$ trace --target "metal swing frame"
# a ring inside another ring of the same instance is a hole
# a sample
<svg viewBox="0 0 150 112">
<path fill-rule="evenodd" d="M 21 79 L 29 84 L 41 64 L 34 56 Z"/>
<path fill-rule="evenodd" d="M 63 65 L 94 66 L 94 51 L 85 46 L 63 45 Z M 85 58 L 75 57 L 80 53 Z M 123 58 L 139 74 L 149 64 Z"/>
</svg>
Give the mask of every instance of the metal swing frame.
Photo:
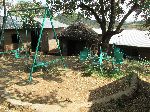
<svg viewBox="0 0 150 112">
<path fill-rule="evenodd" d="M 10 14 L 11 19 L 14 20 L 12 19 L 11 14 L 12 12 L 23 11 L 29 11 L 34 10 L 36 13 L 36 10 L 39 10 L 44 9 L 45 11 L 44 18 L 42 23 L 42 27 L 41 27 L 39 36 L 38 41 L 36 48 L 35 55 L 34 53 L 33 61 L 30 72 L 29 77 L 29 82 L 33 81 L 32 80 L 32 73 L 33 73 L 35 68 L 40 67 L 46 67 L 50 64 L 53 64 L 61 60 L 63 62 L 64 66 L 65 67 L 66 67 L 66 63 L 65 65 L 63 57 L 62 55 L 60 46 L 57 36 L 56 32 L 54 28 L 54 26 L 52 20 L 53 19 L 51 13 L 50 9 L 48 8 L 50 7 L 42 7 L 38 8 L 25 9 L 21 10 L 14 10 L 8 11 L 8 15 Z M 49 17 L 50 19 L 50 21 L 54 35 L 55 38 L 57 43 L 57 46 L 59 50 L 60 55 L 61 55 L 60 59 L 56 59 L 49 62 L 44 62 L 42 61 L 40 62 L 37 60 L 39 48 L 41 42 L 42 36 L 43 31 L 46 17 Z M 19 58 L 18 53 L 17 51 L 20 49 L 15 49 L 17 50 L 13 50 L 11 51 L 17 55 L 15 56 Z M 19 31 L 18 33 L 17 27 L 14 22 L 13 20 L 13 26 L 14 25 L 17 32 L 18 37 L 19 35 Z M 3 30 L 2 34 L 3 33 L 4 34 L 5 24 Z M 10 51 L 8 52 L 3 52 L 3 54 L 7 53 L 11 52 Z M 21 40 L 19 40 L 20 43 Z M 4 35 L 3 36 L 4 39 Z M 22 38 L 18 38 L 20 39 Z M 7 22 L 7 19 L 6 20 Z"/>
<path fill-rule="evenodd" d="M 62 55 L 60 46 L 57 36 L 56 32 L 54 28 L 54 26 L 52 20 L 53 19 L 49 8 L 47 7 L 45 7 L 45 12 L 44 17 L 42 23 L 42 27 L 41 27 L 39 36 L 37 45 L 36 50 L 34 56 L 33 62 L 30 72 L 29 77 L 29 81 L 30 83 L 33 79 L 32 80 L 32 75 L 34 71 L 35 68 L 40 67 L 46 67 L 51 64 L 53 64 L 61 60 L 64 66 L 65 67 L 66 67 L 66 63 L 65 65 L 63 57 Z M 50 62 L 46 62 L 40 61 L 42 62 L 37 61 L 37 59 L 39 48 L 41 42 L 42 36 L 43 31 L 45 22 L 47 15 L 50 19 L 50 21 L 54 35 L 54 36 L 56 40 L 58 49 L 59 49 L 59 54 L 60 52 L 61 58 L 59 59 L 51 60 Z M 34 9 L 33 9 L 31 10 L 36 10 Z"/>
</svg>

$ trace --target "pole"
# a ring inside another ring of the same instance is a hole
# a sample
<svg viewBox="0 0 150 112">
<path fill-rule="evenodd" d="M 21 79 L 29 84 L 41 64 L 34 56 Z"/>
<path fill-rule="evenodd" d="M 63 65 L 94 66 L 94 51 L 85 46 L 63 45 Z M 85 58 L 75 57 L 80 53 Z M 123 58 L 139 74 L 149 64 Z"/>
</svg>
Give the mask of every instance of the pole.
<svg viewBox="0 0 150 112">
<path fill-rule="evenodd" d="M 33 81 L 32 80 L 32 74 L 34 70 L 35 66 L 35 65 L 37 62 L 37 58 L 39 47 L 41 43 L 42 35 L 43 31 L 46 18 L 47 14 L 47 9 L 45 9 L 44 20 L 43 18 L 42 26 L 40 30 L 40 34 L 38 39 L 38 43 L 37 44 L 35 53 L 32 66 L 31 69 L 29 77 L 29 82 Z"/>
</svg>

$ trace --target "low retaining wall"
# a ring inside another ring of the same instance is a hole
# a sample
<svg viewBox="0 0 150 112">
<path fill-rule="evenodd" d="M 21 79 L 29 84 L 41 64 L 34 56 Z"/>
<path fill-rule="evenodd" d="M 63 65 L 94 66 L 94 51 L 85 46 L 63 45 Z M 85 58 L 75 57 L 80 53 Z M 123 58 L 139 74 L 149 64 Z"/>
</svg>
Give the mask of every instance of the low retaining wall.
<svg viewBox="0 0 150 112">
<path fill-rule="evenodd" d="M 108 96 L 102 98 L 91 102 L 95 103 L 106 103 L 112 100 L 116 100 L 121 98 L 123 96 L 131 97 L 135 92 L 137 90 L 138 80 L 138 76 L 136 75 L 132 75 L 131 79 L 132 79 L 130 83 L 130 87 L 125 89 L 126 90 L 120 91 L 118 93 Z"/>
</svg>

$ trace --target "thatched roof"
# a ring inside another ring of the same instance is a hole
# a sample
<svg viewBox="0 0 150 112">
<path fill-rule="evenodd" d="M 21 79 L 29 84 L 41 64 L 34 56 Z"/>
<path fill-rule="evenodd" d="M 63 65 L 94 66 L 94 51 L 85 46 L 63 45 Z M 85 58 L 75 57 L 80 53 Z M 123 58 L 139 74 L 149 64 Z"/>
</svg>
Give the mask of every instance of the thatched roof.
<svg viewBox="0 0 150 112">
<path fill-rule="evenodd" d="M 84 24 L 80 22 L 76 22 L 78 23 L 75 23 L 66 28 L 65 30 L 61 32 L 58 36 L 59 39 L 63 39 L 78 40 L 82 40 L 93 41 L 91 42 L 95 41 L 99 41 L 100 39 L 100 38 L 96 32 L 91 28 L 90 28 Z"/>
</svg>

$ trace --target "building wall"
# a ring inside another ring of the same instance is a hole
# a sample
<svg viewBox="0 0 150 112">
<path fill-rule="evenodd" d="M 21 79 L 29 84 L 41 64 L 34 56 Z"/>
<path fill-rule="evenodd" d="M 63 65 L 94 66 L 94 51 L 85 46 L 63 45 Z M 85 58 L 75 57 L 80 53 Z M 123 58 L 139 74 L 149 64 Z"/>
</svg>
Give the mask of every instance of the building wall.
<svg viewBox="0 0 150 112">
<path fill-rule="evenodd" d="M 52 30 L 53 29 L 44 29 L 42 34 L 41 47 L 41 51 L 46 52 L 50 51 L 57 48 L 57 43 L 55 38 L 54 40 L 54 34 Z M 16 30 L 14 29 L 10 29 L 12 30 L 5 30 L 4 37 L 4 50 L 6 51 L 14 49 L 17 49 L 18 48 L 18 44 L 14 43 L 12 43 L 12 38 L 11 38 L 13 34 L 17 34 Z M 31 43 L 31 33 L 29 30 L 26 37 L 26 31 L 24 30 L 18 30 L 19 33 L 23 43 L 24 47 L 26 47 L 26 45 Z M 58 33 L 65 28 L 58 28 L 54 30 L 57 32 L 55 33 Z"/>
<path fill-rule="evenodd" d="M 4 35 L 4 50 L 6 51 L 18 48 L 18 44 L 14 43 L 12 43 L 12 36 L 13 34 L 17 34 L 16 30 L 14 29 L 10 29 L 12 30 L 5 30 Z M 27 36 L 26 35 L 26 31 L 24 30 L 18 30 L 20 36 L 23 42 L 24 46 L 27 46 L 25 45 L 31 41 L 31 32 L 28 31 Z"/>
<path fill-rule="evenodd" d="M 43 34 L 43 36 L 41 44 L 41 49 L 43 52 L 47 52 L 51 51 L 55 49 L 57 49 L 58 45 L 57 47 L 57 42 L 55 38 L 54 37 L 54 33 L 52 29 L 44 29 Z M 57 34 L 61 32 L 64 28 L 56 28 L 55 30 Z"/>
<path fill-rule="evenodd" d="M 141 57 L 145 59 L 149 59 L 150 61 L 150 48 L 139 48 L 139 53 L 140 57 Z"/>
<path fill-rule="evenodd" d="M 130 56 L 134 59 L 139 59 L 140 56 L 143 60 L 144 59 L 150 60 L 150 48 L 137 47 L 129 46 L 117 46 L 122 49 L 120 50 L 128 56 Z"/>
</svg>

